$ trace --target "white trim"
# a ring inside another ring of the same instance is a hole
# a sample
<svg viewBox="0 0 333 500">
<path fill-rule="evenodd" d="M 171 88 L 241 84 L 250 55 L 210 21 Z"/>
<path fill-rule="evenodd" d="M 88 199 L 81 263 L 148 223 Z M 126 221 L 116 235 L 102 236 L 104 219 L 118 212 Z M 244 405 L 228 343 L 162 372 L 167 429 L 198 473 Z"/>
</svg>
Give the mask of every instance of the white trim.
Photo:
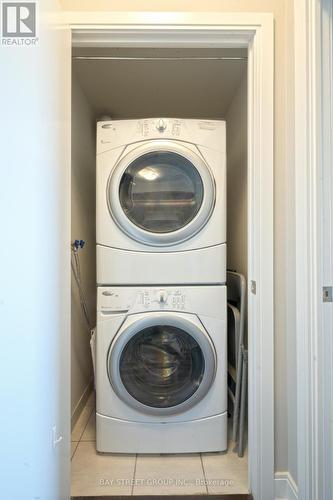
<svg viewBox="0 0 333 500">
<path fill-rule="evenodd" d="M 266 113 L 266 111 L 273 108 L 273 74 L 274 56 L 267 57 L 263 52 L 268 48 L 268 53 L 273 50 L 273 29 L 266 27 L 257 32 L 249 48 L 248 81 L 248 253 L 248 275 L 250 280 L 255 280 L 257 284 L 257 295 L 253 295 L 248 289 L 249 405 L 249 458 L 250 482 L 254 499 L 264 499 L 273 498 L 273 487 L 274 456 L 270 455 L 274 448 L 274 414 L 274 391 L 269 398 L 266 390 L 274 390 L 274 327 L 272 321 L 274 317 L 273 302 L 273 208 L 269 206 L 273 201 L 273 131 L 273 113 Z M 267 86 L 264 75 L 266 71 L 272 78 Z M 265 189 L 268 189 L 271 197 L 271 203 L 266 197 Z M 272 166 L 266 169 L 265 164 Z M 251 222 L 256 226 L 251 228 Z M 266 136 L 265 131 L 270 131 Z"/>
<path fill-rule="evenodd" d="M 296 484 L 294 480 L 287 470 L 286 472 L 281 472 L 275 473 L 275 500 L 298 500 L 298 489 Z"/>
<path fill-rule="evenodd" d="M 248 70 L 248 193 L 249 279 L 256 281 L 257 295 L 249 293 L 249 319 L 248 323 L 249 341 L 249 464 L 250 488 L 255 500 L 267 500 L 274 497 L 274 320 L 273 297 L 273 89 L 274 48 L 273 43 L 273 18 L 271 14 L 217 13 L 134 13 L 76 12 L 67 14 L 66 18 L 72 29 L 75 46 L 93 46 L 206 47 L 249 47 Z"/>
<path fill-rule="evenodd" d="M 74 47 L 130 47 L 134 46 L 141 47 L 185 47 L 189 48 L 198 47 L 202 48 L 219 47 L 229 47 L 236 48 L 247 47 L 253 35 L 253 30 L 247 31 L 247 40 L 241 33 L 236 31 L 230 32 L 228 39 L 221 39 L 219 34 L 208 29 L 202 32 L 200 42 L 198 42 L 197 33 L 195 29 L 189 29 L 183 26 L 179 28 L 179 32 L 174 35 L 164 26 L 158 29 L 150 29 L 146 37 L 140 26 L 134 28 L 137 31 L 133 31 L 128 27 L 124 27 L 123 31 L 115 27 L 111 27 L 107 30 L 104 26 L 99 29 L 95 29 L 90 31 L 84 27 L 80 28 L 80 37 L 74 32 Z M 152 45 L 152 36 L 154 36 L 154 40 Z"/>
<path fill-rule="evenodd" d="M 321 120 L 325 114 L 331 120 L 332 104 L 332 94 L 328 95 L 328 101 L 322 103 L 322 96 L 324 79 L 328 76 L 326 72 L 331 71 L 327 84 L 332 85 L 332 64 L 330 59 L 321 61 L 323 47 L 327 45 L 327 39 L 322 46 L 322 13 L 325 0 L 321 3 L 316 0 L 294 0 L 295 16 L 295 156 L 296 204 L 296 294 L 297 378 L 297 403 L 298 475 L 299 497 L 303 500 L 317 500 L 332 498 L 332 489 L 329 485 L 332 475 L 325 462 L 330 459 L 332 465 L 332 451 L 329 441 L 333 437 L 327 433 L 332 424 L 327 425 L 332 419 L 332 403 L 325 399 L 332 395 L 331 371 L 332 337 L 332 305 L 322 303 L 322 286 L 330 283 L 323 283 L 324 273 L 330 262 L 332 268 L 332 227 L 327 227 L 327 218 L 324 211 L 332 210 L 332 201 L 325 190 L 332 182 L 331 161 L 333 153 L 328 154 L 328 149 L 332 147 L 331 137 L 324 146 L 323 124 L 329 125 Z M 332 42 L 332 33 L 326 30 L 326 34 Z M 331 122 L 326 133 L 333 131 Z M 332 52 L 328 50 L 325 57 L 331 57 Z M 328 249 L 330 256 L 323 261 Z M 326 156 L 323 162 L 323 153 L 326 148 Z M 324 404 L 327 414 L 322 412 Z"/>
<path fill-rule="evenodd" d="M 219 47 L 228 47 L 237 48 L 248 47 L 257 32 L 264 27 L 273 30 L 273 16 L 268 13 L 227 13 L 215 12 L 211 13 L 157 12 L 74 12 L 64 12 L 65 21 L 71 26 L 74 47 L 174 47 L 198 47 L 202 48 Z"/>
<path fill-rule="evenodd" d="M 318 233 L 320 249 L 318 267 L 319 265 L 320 286 L 333 286 L 333 173 L 332 169 L 333 155 L 333 34 L 333 7 L 332 0 L 322 0 L 317 19 L 317 43 L 318 65 L 317 69 L 318 87 L 318 173 L 318 177 L 321 181 L 318 186 L 318 212 L 320 212 Z M 321 302 L 318 320 L 319 325 L 318 346 L 318 397 L 320 410 L 318 416 L 318 498 L 333 499 L 333 431 L 332 427 L 333 415 L 333 382 L 332 377 L 333 355 L 333 303 L 325 303 Z"/>
</svg>

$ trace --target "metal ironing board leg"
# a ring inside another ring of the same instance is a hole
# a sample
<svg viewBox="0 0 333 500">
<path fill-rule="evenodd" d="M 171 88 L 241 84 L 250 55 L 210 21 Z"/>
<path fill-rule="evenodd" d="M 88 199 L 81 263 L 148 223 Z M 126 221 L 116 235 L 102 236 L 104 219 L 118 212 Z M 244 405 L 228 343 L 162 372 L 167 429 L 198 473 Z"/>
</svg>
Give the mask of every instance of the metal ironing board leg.
<svg viewBox="0 0 333 500">
<path fill-rule="evenodd" d="M 239 348 L 238 363 L 237 377 L 236 384 L 235 399 L 233 419 L 233 429 L 232 438 L 235 443 L 237 439 L 237 438 L 239 423 L 240 398 L 241 396 L 242 374 L 242 359 L 240 350 Z"/>
<path fill-rule="evenodd" d="M 228 307 L 231 312 L 233 316 L 234 324 L 234 341 L 235 363 L 233 370 L 235 374 L 232 378 L 235 384 L 235 391 L 234 395 L 230 389 L 229 393 L 233 394 L 232 395 L 231 399 L 233 404 L 233 415 L 232 422 L 233 420 L 232 431 L 232 439 L 235 443 L 238 434 L 239 412 L 240 396 L 241 374 L 241 365 L 240 348 L 241 344 L 240 339 L 240 319 L 239 310 L 233 305 L 228 303 Z"/>
<path fill-rule="evenodd" d="M 242 345 L 242 354 L 243 352 L 242 361 L 242 385 L 240 411 L 239 431 L 238 452 L 238 456 L 243 458 L 244 452 L 244 430 L 246 407 L 247 385 L 248 361 L 248 352 Z"/>
</svg>

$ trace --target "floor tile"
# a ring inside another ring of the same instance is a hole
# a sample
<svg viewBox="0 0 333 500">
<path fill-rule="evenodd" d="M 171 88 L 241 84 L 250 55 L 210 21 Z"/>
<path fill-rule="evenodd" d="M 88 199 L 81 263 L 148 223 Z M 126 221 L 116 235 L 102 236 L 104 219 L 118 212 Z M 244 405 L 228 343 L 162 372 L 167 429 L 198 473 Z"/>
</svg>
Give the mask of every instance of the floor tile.
<svg viewBox="0 0 333 500">
<path fill-rule="evenodd" d="M 89 420 L 83 433 L 81 439 L 81 441 L 91 441 L 95 442 L 96 440 L 96 415 L 95 408 L 94 410 L 91 414 Z"/>
<path fill-rule="evenodd" d="M 80 440 L 88 422 L 92 412 L 94 408 L 86 405 L 83 409 L 74 427 L 72 432 L 71 439 L 73 441 L 80 441 Z"/>
<path fill-rule="evenodd" d="M 199 453 L 189 455 L 138 455 L 137 459 L 133 493 L 135 495 L 146 495 L 205 494 L 206 492 L 205 480 Z"/>
<path fill-rule="evenodd" d="M 131 495 L 135 464 L 136 455 L 122 455 L 100 454 L 95 451 L 95 443 L 91 442 L 80 442 L 75 453 L 72 463 L 72 496 L 107 495 Z"/>
<path fill-rule="evenodd" d="M 238 457 L 238 455 L 229 449 L 228 453 L 212 453 L 202 454 L 202 461 L 209 494 L 239 494 L 248 493 L 248 460 L 246 455 L 242 458 Z"/>
<path fill-rule="evenodd" d="M 87 403 L 86 401 L 86 406 L 90 406 L 91 407 L 95 406 L 95 391 L 93 390 L 88 398 Z"/>
<path fill-rule="evenodd" d="M 78 442 L 76 442 L 72 441 L 71 444 L 71 459 L 72 459 L 75 453 L 76 449 L 78 445 Z"/>
</svg>

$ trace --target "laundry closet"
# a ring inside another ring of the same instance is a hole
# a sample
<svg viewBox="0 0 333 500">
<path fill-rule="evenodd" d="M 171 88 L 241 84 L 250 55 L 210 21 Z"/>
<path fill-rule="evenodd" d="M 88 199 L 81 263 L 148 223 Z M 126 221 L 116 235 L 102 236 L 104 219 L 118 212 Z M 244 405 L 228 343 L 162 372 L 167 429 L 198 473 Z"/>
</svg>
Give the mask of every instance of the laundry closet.
<svg viewBox="0 0 333 500">
<path fill-rule="evenodd" d="M 72 266 L 71 373 L 72 449 L 72 496 L 248 493 L 246 393 L 246 347 L 247 213 L 247 49 L 175 49 L 74 47 L 72 67 Z M 149 252 L 144 237 L 149 234 Z M 140 331 L 135 325 L 142 321 Z M 97 408 L 94 387 L 97 391 Z"/>
</svg>

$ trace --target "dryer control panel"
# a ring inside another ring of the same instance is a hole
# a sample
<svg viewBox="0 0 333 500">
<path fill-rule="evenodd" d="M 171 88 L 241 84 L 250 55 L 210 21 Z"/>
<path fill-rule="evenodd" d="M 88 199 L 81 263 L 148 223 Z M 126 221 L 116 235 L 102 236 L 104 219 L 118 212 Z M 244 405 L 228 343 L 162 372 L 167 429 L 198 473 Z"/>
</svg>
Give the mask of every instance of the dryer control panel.
<svg viewBox="0 0 333 500">
<path fill-rule="evenodd" d="M 199 146 L 203 146 L 225 153 L 226 141 L 225 122 L 221 120 L 185 119 L 166 117 L 159 117 L 157 118 L 148 118 L 137 120 L 120 120 L 102 121 L 97 123 L 97 154 L 109 151 L 115 148 L 134 145 L 138 142 L 155 139 L 184 141 Z"/>
<path fill-rule="evenodd" d="M 167 131 L 167 135 L 172 137 L 176 137 L 180 136 L 182 128 L 182 120 L 176 119 L 158 118 L 160 119 L 151 119 L 139 120 L 137 123 L 137 132 L 145 138 L 152 136 L 156 136 L 156 131 L 160 134 L 161 138 Z"/>
</svg>

